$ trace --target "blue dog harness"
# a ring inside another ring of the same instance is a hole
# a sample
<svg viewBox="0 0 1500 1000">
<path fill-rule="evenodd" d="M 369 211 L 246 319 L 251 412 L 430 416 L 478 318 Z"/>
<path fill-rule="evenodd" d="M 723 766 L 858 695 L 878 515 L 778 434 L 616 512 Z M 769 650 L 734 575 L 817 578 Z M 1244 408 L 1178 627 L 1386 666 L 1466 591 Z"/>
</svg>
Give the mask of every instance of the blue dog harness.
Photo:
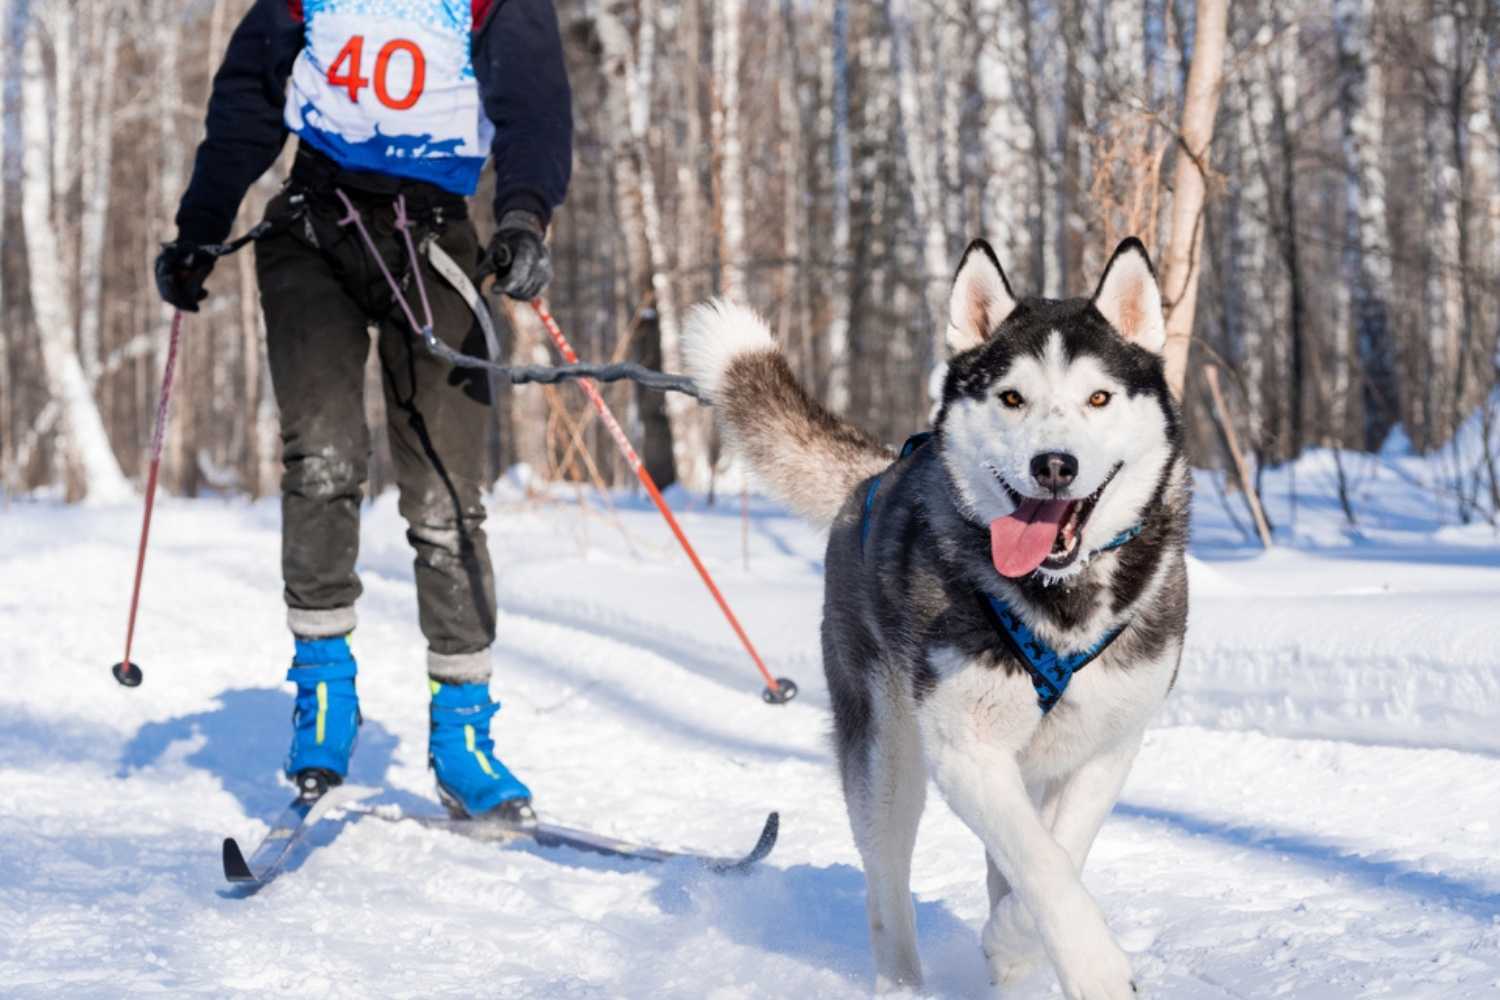
<svg viewBox="0 0 1500 1000">
<path fill-rule="evenodd" d="M 1048 713 L 1063 696 L 1074 674 L 1102 653 L 1123 632 L 1125 625 L 1109 630 L 1087 649 L 1064 655 L 1048 644 L 1000 598 L 986 592 L 983 603 L 999 633 L 1026 668 L 1035 689 L 1042 712 Z M 871 530 L 873 509 L 883 473 L 872 478 L 864 501 L 860 532 L 861 553 L 865 551 Z M 1118 549 L 1139 535 L 1142 527 L 1135 525 L 1123 531 L 1090 555 Z M 904 459 L 927 443 L 932 437 L 932 431 L 912 435 L 903 445 L 899 458 Z"/>
</svg>

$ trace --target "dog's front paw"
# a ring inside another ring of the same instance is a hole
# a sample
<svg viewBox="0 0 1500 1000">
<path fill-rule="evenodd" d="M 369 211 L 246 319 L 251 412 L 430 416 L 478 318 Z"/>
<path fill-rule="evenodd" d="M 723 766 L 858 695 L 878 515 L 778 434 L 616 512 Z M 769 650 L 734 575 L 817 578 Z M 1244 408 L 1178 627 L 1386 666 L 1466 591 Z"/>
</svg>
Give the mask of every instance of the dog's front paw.
<svg viewBox="0 0 1500 1000">
<path fill-rule="evenodd" d="M 913 977 L 898 978 L 885 974 L 877 974 L 873 993 L 877 996 L 889 1000 L 901 1000 L 901 998 L 914 998 L 922 992 L 923 986 L 920 973 L 916 973 Z"/>
<path fill-rule="evenodd" d="M 982 932 L 981 941 L 993 985 L 1009 986 L 1027 977 L 1043 961 L 1045 954 L 1032 916 L 1013 893 L 1005 897 L 992 913 Z"/>
<path fill-rule="evenodd" d="M 1139 1000 L 1128 957 L 1105 929 L 1102 935 L 1089 935 L 1090 940 L 1082 940 L 1065 946 L 1057 961 L 1058 973 L 1064 994 L 1070 1000 Z"/>
</svg>

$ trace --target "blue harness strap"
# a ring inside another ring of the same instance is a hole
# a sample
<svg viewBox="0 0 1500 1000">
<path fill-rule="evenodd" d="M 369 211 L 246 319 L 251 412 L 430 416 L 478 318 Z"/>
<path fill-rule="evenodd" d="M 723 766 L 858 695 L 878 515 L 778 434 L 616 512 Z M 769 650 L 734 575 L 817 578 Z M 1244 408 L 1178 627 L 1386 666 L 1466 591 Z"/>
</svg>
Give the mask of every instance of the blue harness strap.
<svg viewBox="0 0 1500 1000">
<path fill-rule="evenodd" d="M 1032 629 L 1000 599 L 990 594 L 984 594 L 986 601 L 999 631 L 1026 667 L 1038 696 L 1038 701 L 1044 715 L 1053 708 L 1065 692 L 1074 674 L 1102 653 L 1123 631 L 1123 627 L 1112 628 L 1086 650 L 1063 655 L 1039 638 Z"/>
<path fill-rule="evenodd" d="M 1074 674 L 1102 653 L 1124 631 L 1124 625 L 1110 630 L 1091 646 L 1081 651 L 1064 655 L 1047 644 L 999 598 L 987 593 L 983 597 L 998 631 L 1026 668 L 1038 696 L 1038 701 L 1044 715 L 1062 698 Z M 864 499 L 860 533 L 861 554 L 865 551 L 872 528 L 873 512 L 883 473 L 872 478 Z M 1106 552 L 1123 546 L 1141 534 L 1141 525 L 1135 525 L 1121 532 L 1091 554 Z M 932 431 L 912 435 L 903 446 L 899 458 L 904 459 L 931 439 Z"/>
<path fill-rule="evenodd" d="M 863 507 L 860 535 L 860 547 L 863 554 L 871 530 L 873 509 L 883 474 L 878 474 L 872 480 L 867 490 Z M 928 442 L 933 437 L 933 432 L 920 432 L 910 436 L 903 445 L 898 457 L 898 461 L 905 458 Z"/>
</svg>

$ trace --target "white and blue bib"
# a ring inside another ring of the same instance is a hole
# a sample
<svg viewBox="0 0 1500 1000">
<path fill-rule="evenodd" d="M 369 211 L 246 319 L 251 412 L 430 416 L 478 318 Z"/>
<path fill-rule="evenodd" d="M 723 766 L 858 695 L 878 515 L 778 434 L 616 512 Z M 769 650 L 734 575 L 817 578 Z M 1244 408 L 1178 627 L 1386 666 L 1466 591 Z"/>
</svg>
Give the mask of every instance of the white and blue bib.
<svg viewBox="0 0 1500 1000">
<path fill-rule="evenodd" d="M 291 132 L 347 169 L 413 178 L 461 195 L 473 194 L 489 151 L 494 128 L 484 114 L 471 56 L 472 0 L 303 0 L 305 45 L 297 57 L 288 86 L 285 121 Z"/>
</svg>

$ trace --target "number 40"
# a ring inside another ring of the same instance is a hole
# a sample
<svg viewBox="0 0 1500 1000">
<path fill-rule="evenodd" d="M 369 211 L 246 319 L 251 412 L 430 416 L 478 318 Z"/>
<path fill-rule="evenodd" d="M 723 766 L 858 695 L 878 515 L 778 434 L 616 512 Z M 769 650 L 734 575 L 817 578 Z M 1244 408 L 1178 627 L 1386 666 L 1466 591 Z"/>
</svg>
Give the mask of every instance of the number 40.
<svg viewBox="0 0 1500 1000">
<path fill-rule="evenodd" d="M 381 104 L 394 110 L 405 110 L 414 106 L 422 95 L 425 82 L 425 58 L 420 48 L 415 42 L 405 39 L 395 39 L 388 42 L 380 49 L 375 64 L 373 81 L 361 75 L 364 36 L 356 35 L 349 39 L 330 66 L 327 78 L 330 84 L 347 89 L 351 101 L 358 103 L 360 90 L 373 83 L 375 94 Z M 389 66 L 392 58 L 399 52 L 405 52 L 412 59 L 412 75 L 410 87 L 406 95 L 398 99 L 392 97 L 387 86 Z"/>
</svg>

